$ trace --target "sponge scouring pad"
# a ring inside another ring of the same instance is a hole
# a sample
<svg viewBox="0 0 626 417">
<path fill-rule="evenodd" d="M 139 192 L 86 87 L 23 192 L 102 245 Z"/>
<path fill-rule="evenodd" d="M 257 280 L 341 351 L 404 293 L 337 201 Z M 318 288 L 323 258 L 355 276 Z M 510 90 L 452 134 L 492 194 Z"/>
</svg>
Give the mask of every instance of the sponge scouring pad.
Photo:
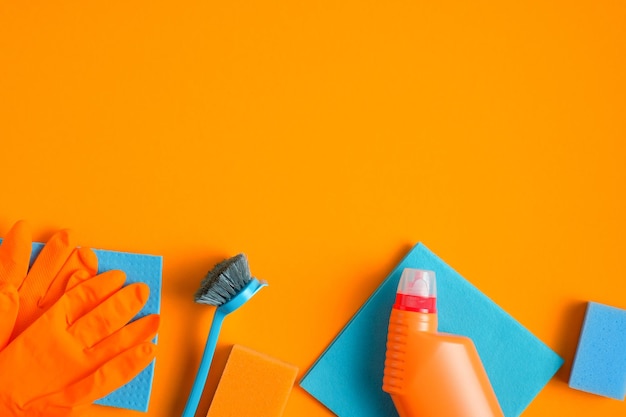
<svg viewBox="0 0 626 417">
<path fill-rule="evenodd" d="M 570 387 L 614 399 L 623 400 L 626 393 L 626 310 L 589 301 L 587 308 L 569 382 Z"/>
<path fill-rule="evenodd" d="M 207 417 L 281 417 L 298 372 L 297 367 L 240 345 L 234 345 L 231 351 L 208 412 Z"/>
</svg>

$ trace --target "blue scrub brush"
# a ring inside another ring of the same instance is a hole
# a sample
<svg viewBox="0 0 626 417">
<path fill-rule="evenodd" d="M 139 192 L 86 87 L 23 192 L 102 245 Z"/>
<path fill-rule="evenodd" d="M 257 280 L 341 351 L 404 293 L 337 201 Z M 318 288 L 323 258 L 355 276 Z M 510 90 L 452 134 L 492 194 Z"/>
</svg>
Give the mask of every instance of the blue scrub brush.
<svg viewBox="0 0 626 417">
<path fill-rule="evenodd" d="M 192 389 L 181 417 L 194 417 L 205 385 L 223 321 L 226 316 L 239 308 L 263 287 L 267 285 L 266 281 L 261 281 L 251 276 L 245 254 L 239 254 L 217 264 L 212 270 L 208 272 L 195 295 L 195 302 L 216 306 L 214 316 L 201 361 Z"/>
</svg>

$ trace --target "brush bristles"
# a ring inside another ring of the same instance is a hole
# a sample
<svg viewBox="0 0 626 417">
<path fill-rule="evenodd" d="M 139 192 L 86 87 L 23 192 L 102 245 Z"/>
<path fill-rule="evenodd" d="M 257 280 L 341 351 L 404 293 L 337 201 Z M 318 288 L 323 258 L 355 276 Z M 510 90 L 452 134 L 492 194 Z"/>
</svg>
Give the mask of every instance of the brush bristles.
<svg viewBox="0 0 626 417">
<path fill-rule="evenodd" d="M 247 260 L 244 254 L 239 254 L 217 264 L 214 268 L 207 273 L 195 295 L 195 301 L 198 303 L 219 306 L 225 303 L 235 296 L 252 278 L 249 269 Z"/>
</svg>

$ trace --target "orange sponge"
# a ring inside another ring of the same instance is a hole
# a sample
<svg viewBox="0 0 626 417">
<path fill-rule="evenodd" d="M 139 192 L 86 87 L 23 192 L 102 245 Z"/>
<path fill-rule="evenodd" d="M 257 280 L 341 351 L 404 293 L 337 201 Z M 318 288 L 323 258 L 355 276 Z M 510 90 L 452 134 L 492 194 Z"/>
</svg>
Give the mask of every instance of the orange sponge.
<svg viewBox="0 0 626 417">
<path fill-rule="evenodd" d="M 281 417 L 298 372 L 297 367 L 240 345 L 234 345 L 229 355 L 227 362 L 208 412 L 207 417 Z"/>
</svg>

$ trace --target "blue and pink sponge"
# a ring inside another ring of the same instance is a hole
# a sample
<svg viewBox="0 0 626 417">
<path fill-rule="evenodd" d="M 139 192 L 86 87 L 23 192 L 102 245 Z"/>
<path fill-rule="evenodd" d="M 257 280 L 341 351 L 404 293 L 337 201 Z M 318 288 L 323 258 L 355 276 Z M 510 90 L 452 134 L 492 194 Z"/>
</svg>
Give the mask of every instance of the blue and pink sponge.
<svg viewBox="0 0 626 417">
<path fill-rule="evenodd" d="M 614 399 L 623 400 L 626 393 L 626 310 L 589 301 L 587 308 L 569 382 L 570 387 Z"/>
</svg>

